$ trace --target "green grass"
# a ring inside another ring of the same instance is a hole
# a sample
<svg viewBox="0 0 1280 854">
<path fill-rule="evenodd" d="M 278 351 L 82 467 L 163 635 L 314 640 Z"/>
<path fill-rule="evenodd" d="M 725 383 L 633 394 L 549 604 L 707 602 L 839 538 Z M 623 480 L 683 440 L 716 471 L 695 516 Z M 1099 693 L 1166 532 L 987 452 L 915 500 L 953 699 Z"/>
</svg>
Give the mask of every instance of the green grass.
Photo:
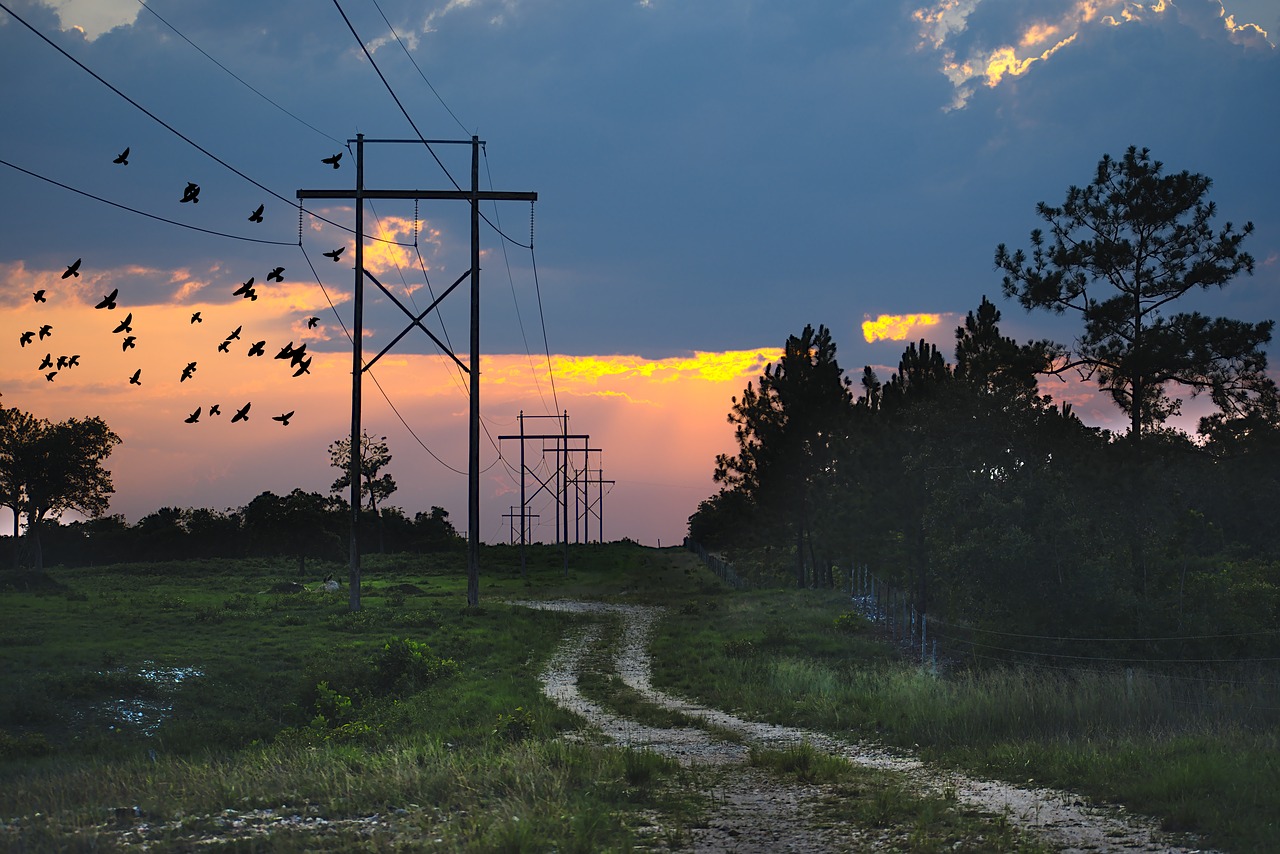
<svg viewBox="0 0 1280 854">
<path fill-rule="evenodd" d="M 725 594 L 716 608 L 687 613 L 676 607 L 655 639 L 654 683 L 710 706 L 737 710 L 746 717 L 803 726 L 838 736 L 868 739 L 918 752 L 925 758 L 981 775 L 1072 789 L 1102 802 L 1116 802 L 1157 817 L 1167 831 L 1195 833 L 1223 850 L 1280 850 L 1280 697 L 1275 691 L 1276 675 L 1263 673 L 1225 687 L 1206 673 L 1191 679 L 1125 672 L 1105 673 L 1010 667 L 961 669 L 939 676 L 908 662 L 855 626 L 839 626 L 849 602 L 842 595 L 816 591 L 772 590 Z"/>
<path fill-rule="evenodd" d="M 1065 787 L 1157 816 L 1168 830 L 1193 832 L 1221 850 L 1280 850 L 1280 759 L 1274 673 L 1227 684 L 1153 676 L 1004 668 L 951 671 L 937 677 L 905 661 L 848 611 L 847 597 L 822 591 L 731 591 L 684 552 L 612 544 L 573 547 L 567 576 L 559 548 L 532 547 L 525 577 L 515 548 L 487 547 L 482 554 L 481 607 L 466 609 L 464 560 L 459 556 L 369 556 L 364 560 L 363 611 L 348 613 L 346 593 L 287 592 L 346 567 L 314 564 L 302 579 L 291 561 L 201 561 L 50 569 L 51 584 L 28 592 L 1 588 L 0 691 L 0 850 L 113 850 L 133 826 L 135 804 L 156 832 L 155 850 L 179 850 L 225 810 L 260 810 L 330 821 L 328 829 L 267 830 L 258 841 L 225 839 L 222 850 L 391 850 L 407 840 L 440 839 L 443 850 L 627 850 L 656 818 L 674 844 L 702 807 L 696 775 L 652 754 L 562 741 L 579 722 L 541 696 L 537 673 L 565 632 L 583 617 L 506 605 L 510 599 L 572 597 L 667 606 L 653 639 L 655 685 L 740 715 L 901 746 L 977 774 Z M 869 827 L 881 822 L 907 828 L 914 850 L 967 850 L 978 836 L 1033 850 L 997 817 L 970 815 L 948 799 L 920 796 L 896 780 L 809 755 L 754 751 L 755 763 L 797 782 L 807 775 L 844 793 L 823 809 Z M 691 723 L 643 700 L 602 667 L 587 671 L 581 686 L 595 701 L 655 726 Z M 203 674 L 172 683 L 140 675 L 159 668 L 193 668 Z M 145 724 L 121 722 L 121 701 L 148 712 Z M 599 653 L 609 655 L 617 629 L 607 629 Z M 388 663 L 386 645 L 405 641 Z"/>
</svg>

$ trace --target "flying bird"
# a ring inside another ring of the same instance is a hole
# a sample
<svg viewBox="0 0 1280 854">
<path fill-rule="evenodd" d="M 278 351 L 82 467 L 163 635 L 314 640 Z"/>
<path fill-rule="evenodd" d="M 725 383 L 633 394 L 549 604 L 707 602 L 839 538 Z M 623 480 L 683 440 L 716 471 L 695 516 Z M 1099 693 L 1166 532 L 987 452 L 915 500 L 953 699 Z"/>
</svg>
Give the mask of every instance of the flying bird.
<svg viewBox="0 0 1280 854">
<path fill-rule="evenodd" d="M 326 257 L 328 257 L 337 262 L 346 247 L 344 246 L 330 252 L 321 253 Z"/>
<path fill-rule="evenodd" d="M 257 223 L 263 222 L 264 205 L 260 204 L 256 210 L 252 212 L 248 218 L 249 221 Z"/>
<path fill-rule="evenodd" d="M 79 353 L 74 355 L 70 356 L 67 366 L 70 367 L 75 367 L 79 365 Z"/>
<path fill-rule="evenodd" d="M 309 357 L 297 363 L 299 366 L 293 375 L 295 378 L 305 374 L 309 374 L 309 368 L 313 359 Z"/>
<path fill-rule="evenodd" d="M 195 203 L 199 203 L 200 186 L 192 182 L 188 182 L 187 186 L 183 192 L 183 196 L 180 201 L 182 203 L 190 202 Z"/>
<path fill-rule="evenodd" d="M 247 355 L 251 357 L 256 356 L 264 356 L 265 339 L 264 341 L 255 342 L 250 348 Z"/>
<path fill-rule="evenodd" d="M 190 378 L 194 373 L 198 364 L 194 361 L 187 364 L 185 368 L 182 371 L 180 382 L 183 382 Z"/>
<path fill-rule="evenodd" d="M 238 340 L 243 327 L 238 325 L 237 328 L 227 336 L 227 341 Z"/>
<path fill-rule="evenodd" d="M 105 296 L 99 303 L 95 305 L 95 309 L 103 309 L 114 310 L 116 307 L 116 300 L 118 293 L 118 287 L 109 294 Z"/>
<path fill-rule="evenodd" d="M 34 331 L 24 331 L 20 337 L 20 345 L 24 347 L 33 340 L 35 333 Z"/>
<path fill-rule="evenodd" d="M 42 289 L 32 293 L 34 302 L 41 303 L 46 302 L 45 294 L 46 290 Z"/>
<path fill-rule="evenodd" d="M 342 155 L 341 151 L 330 157 L 322 158 L 321 162 L 327 165 L 331 165 L 334 169 L 338 169 L 340 166 L 340 162 Z"/>
<path fill-rule="evenodd" d="M 61 276 L 62 280 L 71 277 L 78 277 L 79 273 L 78 271 L 82 261 L 82 258 L 78 258 L 75 262 L 68 266 L 65 272 Z"/>
<path fill-rule="evenodd" d="M 292 341 L 281 349 L 274 358 L 277 359 L 290 359 L 294 351 Z"/>
<path fill-rule="evenodd" d="M 52 325 L 47 324 L 40 326 L 38 339 L 42 340 L 47 337 L 51 337 Z"/>
<path fill-rule="evenodd" d="M 217 348 L 219 352 L 229 352 L 230 340 L 225 340 L 219 344 Z"/>
<path fill-rule="evenodd" d="M 123 332 L 128 333 L 132 331 L 131 323 L 132 319 L 132 314 L 131 312 L 126 315 L 126 317 L 114 328 L 113 333 L 119 333 Z"/>
<path fill-rule="evenodd" d="M 130 378 L 129 381 L 130 384 L 141 385 L 140 378 L 141 369 L 139 367 Z"/>
<path fill-rule="evenodd" d="M 293 350 L 290 356 L 292 367 L 297 367 L 306 356 L 306 345 L 305 343 Z"/>
<path fill-rule="evenodd" d="M 283 280 L 282 274 L 285 268 L 281 266 L 277 266 L 267 276 L 267 281 L 271 281 L 282 282 Z"/>
<path fill-rule="evenodd" d="M 294 411 L 290 411 L 279 416 L 273 416 L 272 419 L 281 422 L 283 426 L 288 426 L 290 418 L 294 415 Z"/>
<path fill-rule="evenodd" d="M 191 415 L 186 418 L 184 423 L 192 424 L 197 423 L 201 413 L 203 407 L 198 407 Z"/>
<path fill-rule="evenodd" d="M 247 298 L 249 294 L 252 290 L 252 286 L 255 280 L 255 277 L 250 277 L 250 279 L 243 283 L 240 287 L 233 291 L 233 296 L 244 296 Z"/>
<path fill-rule="evenodd" d="M 311 329 L 315 328 L 319 321 L 318 317 L 313 316 L 308 318 L 307 324 L 307 328 Z"/>
<path fill-rule="evenodd" d="M 112 162 L 115 164 L 124 165 L 128 166 L 128 159 L 130 152 L 130 148 L 126 147 Z"/>
<path fill-rule="evenodd" d="M 232 423 L 248 419 L 248 412 L 251 406 L 251 402 L 246 404 L 236 412 L 232 419 Z"/>
<path fill-rule="evenodd" d="M 128 349 L 136 347 L 135 341 L 137 336 L 129 335 L 122 341 L 122 351 L 127 351 Z"/>
<path fill-rule="evenodd" d="M 252 301 L 256 301 L 258 297 L 254 288 L 249 288 L 244 296 Z"/>
<path fill-rule="evenodd" d="M 64 369 L 67 365 L 68 361 L 68 357 L 65 355 L 60 355 L 57 360 L 56 366 L 59 370 Z"/>
<path fill-rule="evenodd" d="M 58 373 L 59 372 L 55 370 L 46 374 L 46 381 L 52 382 Z"/>
<path fill-rule="evenodd" d="M 204 322 L 200 311 L 197 311 L 192 314 L 190 321 L 191 324 L 199 323 Z"/>
<path fill-rule="evenodd" d="M 215 416 L 221 414 L 220 406 L 219 404 L 215 404 L 210 407 L 209 412 L 209 416 Z"/>
<path fill-rule="evenodd" d="M 42 371 L 51 367 L 53 367 L 53 361 L 50 353 L 46 355 L 39 366 L 38 370 Z"/>
</svg>

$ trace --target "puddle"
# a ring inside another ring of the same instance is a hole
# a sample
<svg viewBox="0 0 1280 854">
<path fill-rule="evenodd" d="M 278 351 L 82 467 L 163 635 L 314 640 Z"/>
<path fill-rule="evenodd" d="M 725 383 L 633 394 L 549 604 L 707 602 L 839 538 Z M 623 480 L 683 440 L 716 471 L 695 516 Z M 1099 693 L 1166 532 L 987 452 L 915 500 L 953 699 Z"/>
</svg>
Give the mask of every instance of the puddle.
<svg viewBox="0 0 1280 854">
<path fill-rule="evenodd" d="M 159 667 L 152 662 L 143 662 L 141 667 L 135 671 L 119 667 L 109 671 L 99 671 L 99 675 L 106 676 L 112 673 L 136 675 L 160 690 L 154 697 L 130 697 L 108 700 L 98 704 L 96 708 L 108 719 L 115 721 L 110 728 L 127 727 L 147 737 L 155 736 L 159 727 L 172 711 L 172 697 L 184 681 L 204 675 L 202 671 L 193 667 Z"/>
</svg>

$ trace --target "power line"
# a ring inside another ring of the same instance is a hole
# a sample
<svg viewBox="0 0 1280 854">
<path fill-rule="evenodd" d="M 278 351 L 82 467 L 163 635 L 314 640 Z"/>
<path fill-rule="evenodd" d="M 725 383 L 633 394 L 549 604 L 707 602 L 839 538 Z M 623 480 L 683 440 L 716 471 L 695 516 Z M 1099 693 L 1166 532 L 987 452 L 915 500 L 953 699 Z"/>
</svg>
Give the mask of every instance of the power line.
<svg viewBox="0 0 1280 854">
<path fill-rule="evenodd" d="M 470 133 L 449 107 L 422 71 L 390 22 L 376 0 L 372 1 L 389 29 L 404 52 L 432 93 L 464 133 Z"/>
<path fill-rule="evenodd" d="M 179 227 L 215 236 L 248 242 L 271 245 L 289 246 L 296 245 L 291 242 L 269 240 L 225 233 L 173 220 L 143 211 L 87 192 L 31 171 L 0 158 L 0 164 L 58 187 L 108 205 L 145 217 Z"/>
<path fill-rule="evenodd" d="M 536 256 L 533 250 L 531 238 L 530 253 L 540 319 L 542 327 L 548 369 L 551 382 L 553 397 L 557 412 L 561 411 L 556 392 L 556 388 L 545 321 L 536 262 Z"/>
<path fill-rule="evenodd" d="M 275 192 L 209 151 L 127 95 L 47 37 L 24 19 L 16 14 L 4 2 L 0 2 L 0 9 L 2 9 L 52 48 L 134 107 L 170 132 L 203 154 L 245 180 L 277 199 L 293 207 L 294 201 Z M 345 227 L 314 212 L 308 211 L 312 216 L 349 233 L 355 233 L 353 229 Z M 372 239 L 384 242 L 393 242 L 374 237 Z"/>
<path fill-rule="evenodd" d="M 312 125 L 291 112 L 247 82 L 230 69 L 208 53 L 162 16 L 143 0 L 138 0 L 141 6 L 154 16 L 180 37 L 221 69 L 255 94 L 298 122 L 304 125 L 312 130 L 338 144 L 343 144 L 339 140 Z"/>
</svg>

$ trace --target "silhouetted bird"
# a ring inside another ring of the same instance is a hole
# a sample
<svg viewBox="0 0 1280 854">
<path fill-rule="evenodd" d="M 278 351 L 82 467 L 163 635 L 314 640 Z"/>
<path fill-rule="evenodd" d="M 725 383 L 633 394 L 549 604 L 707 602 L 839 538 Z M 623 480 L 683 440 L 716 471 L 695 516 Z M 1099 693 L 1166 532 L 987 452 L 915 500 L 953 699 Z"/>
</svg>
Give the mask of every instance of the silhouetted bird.
<svg viewBox="0 0 1280 854">
<path fill-rule="evenodd" d="M 260 204 L 256 210 L 252 212 L 248 218 L 252 222 L 259 223 L 263 222 L 264 205 Z"/>
<path fill-rule="evenodd" d="M 75 367 L 79 365 L 79 354 L 75 354 L 70 357 L 67 364 L 68 367 Z"/>
<path fill-rule="evenodd" d="M 51 354 L 46 354 L 46 355 L 39 366 L 38 370 L 44 370 L 53 367 L 53 362 Z"/>
<path fill-rule="evenodd" d="M 78 271 L 83 259 L 79 258 L 74 262 L 68 266 L 65 272 L 61 275 L 62 280 L 71 277 L 78 277 L 79 273 Z"/>
<path fill-rule="evenodd" d="M 264 339 L 263 341 L 255 342 L 250 348 L 247 355 L 251 357 L 256 356 L 263 356 L 265 353 L 264 348 L 266 343 Z"/>
<path fill-rule="evenodd" d="M 200 311 L 197 311 L 192 314 L 190 321 L 191 324 L 199 323 L 203 322 Z"/>
<path fill-rule="evenodd" d="M 225 340 L 219 344 L 217 348 L 219 352 L 229 352 L 230 340 Z"/>
<path fill-rule="evenodd" d="M 199 203 L 200 186 L 192 182 L 188 182 L 187 186 L 184 191 L 180 202 L 184 203 L 188 202 Z"/>
<path fill-rule="evenodd" d="M 136 336 L 129 335 L 122 341 L 122 351 L 126 351 L 131 348 L 135 348 Z"/>
<path fill-rule="evenodd" d="M 58 373 L 59 372 L 55 370 L 50 372 L 46 374 L 46 381 L 52 382 Z"/>
<path fill-rule="evenodd" d="M 281 349 L 274 358 L 277 359 L 289 359 L 294 351 L 292 341 Z"/>
<path fill-rule="evenodd" d="M 52 326 L 48 324 L 40 326 L 38 339 L 42 340 L 47 337 L 51 337 Z"/>
<path fill-rule="evenodd" d="M 318 317 L 313 316 L 308 318 L 307 324 L 307 328 L 311 329 L 315 328 L 319 321 Z"/>
<path fill-rule="evenodd" d="M 59 370 L 63 369 L 67 366 L 68 358 L 66 355 L 60 355 L 57 360 L 56 365 Z"/>
<path fill-rule="evenodd" d="M 233 340 L 238 340 L 243 327 L 241 325 L 228 335 L 226 340 L 230 341 Z"/>
<path fill-rule="evenodd" d="M 126 316 L 117 326 L 113 331 L 113 333 L 119 333 L 123 332 L 128 333 L 132 331 L 131 323 L 132 319 L 132 315 L 130 311 Z"/>
<path fill-rule="evenodd" d="M 345 246 L 329 252 L 322 253 L 324 256 L 330 258 L 336 262 L 338 261 L 345 248 Z"/>
<path fill-rule="evenodd" d="M 341 151 L 330 157 L 324 158 L 320 161 L 325 164 L 330 165 L 335 169 L 338 169 L 340 165 L 340 161 L 343 153 Z"/>
<path fill-rule="evenodd" d="M 298 366 L 306 356 L 306 344 L 304 343 L 290 353 L 291 365 L 293 367 Z"/>
<path fill-rule="evenodd" d="M 198 364 L 194 361 L 187 364 L 187 365 L 182 371 L 180 382 L 184 382 L 192 376 L 196 370 Z"/>
<path fill-rule="evenodd" d="M 267 281 L 271 281 L 282 282 L 283 280 L 282 274 L 285 268 L 281 266 L 276 266 L 267 276 Z"/>
<path fill-rule="evenodd" d="M 140 378 L 141 369 L 139 367 L 130 378 L 129 381 L 130 384 L 141 385 Z"/>
<path fill-rule="evenodd" d="M 298 377 L 304 374 L 309 374 L 309 368 L 313 359 L 309 357 L 299 362 L 297 370 L 293 374 L 294 377 Z"/>
<path fill-rule="evenodd" d="M 243 283 L 240 287 L 233 291 L 233 296 L 243 296 L 248 297 L 254 283 L 256 277 L 250 277 L 250 279 Z"/>
<path fill-rule="evenodd" d="M 251 406 L 251 402 L 246 404 L 236 412 L 232 419 L 232 423 L 248 419 L 248 412 Z"/>
<path fill-rule="evenodd" d="M 105 296 L 99 303 L 95 305 L 95 309 L 103 309 L 114 310 L 116 307 L 116 300 L 118 293 L 118 287 L 109 294 Z"/>
<path fill-rule="evenodd" d="M 126 147 L 113 161 L 114 164 L 124 165 L 128 166 L 128 159 L 130 152 L 130 147 Z"/>
<path fill-rule="evenodd" d="M 290 411 L 279 416 L 273 416 L 272 419 L 281 422 L 284 426 L 288 426 L 290 418 L 294 415 L 294 411 Z"/>
<path fill-rule="evenodd" d="M 193 423 L 197 423 L 201 413 L 202 407 L 197 407 L 197 409 L 189 416 L 185 419 L 185 423 L 191 424 Z"/>
<path fill-rule="evenodd" d="M 32 293 L 34 302 L 41 303 L 46 302 L 45 294 L 46 290 L 42 289 Z"/>
<path fill-rule="evenodd" d="M 215 416 L 221 414 L 220 406 L 219 404 L 215 404 L 210 407 L 209 414 L 211 416 Z"/>
<path fill-rule="evenodd" d="M 35 333 L 34 331 L 24 331 L 20 337 L 20 345 L 24 347 L 33 340 Z"/>
</svg>

